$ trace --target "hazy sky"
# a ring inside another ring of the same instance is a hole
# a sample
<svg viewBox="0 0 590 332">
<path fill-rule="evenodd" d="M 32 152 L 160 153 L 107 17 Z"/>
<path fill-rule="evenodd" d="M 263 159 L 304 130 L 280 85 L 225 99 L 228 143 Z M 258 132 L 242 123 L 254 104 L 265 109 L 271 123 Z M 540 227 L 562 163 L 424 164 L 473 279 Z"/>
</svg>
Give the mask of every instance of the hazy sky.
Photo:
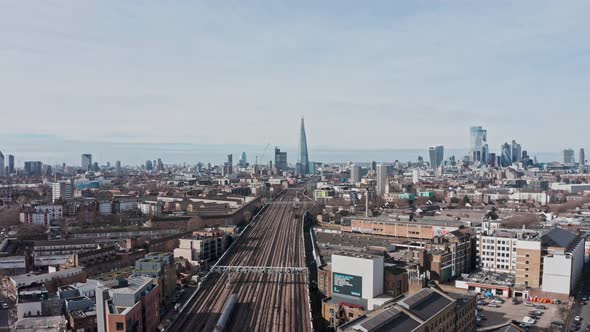
<svg viewBox="0 0 590 332">
<path fill-rule="evenodd" d="M 0 2 L 0 131 L 3 135 L 42 134 L 73 140 L 163 143 L 297 145 L 298 118 L 305 115 L 309 146 L 372 148 L 421 148 L 435 143 L 457 148 L 468 147 L 468 127 L 473 124 L 486 126 L 493 151 L 503 142 L 515 138 L 530 150 L 546 151 L 580 147 L 590 140 L 590 18 L 590 1 L 337 1 L 151 1 L 40 1 L 4 0 Z"/>
</svg>

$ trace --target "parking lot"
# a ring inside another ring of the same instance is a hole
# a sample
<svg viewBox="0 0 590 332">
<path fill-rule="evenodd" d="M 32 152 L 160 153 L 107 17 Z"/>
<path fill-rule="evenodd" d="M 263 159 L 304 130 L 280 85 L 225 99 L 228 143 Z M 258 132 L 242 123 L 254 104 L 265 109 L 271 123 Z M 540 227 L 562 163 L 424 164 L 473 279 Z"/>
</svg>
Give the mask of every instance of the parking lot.
<svg viewBox="0 0 590 332">
<path fill-rule="evenodd" d="M 479 327 L 484 327 L 495 326 L 515 320 L 522 322 L 525 316 L 529 316 L 529 311 L 538 309 L 526 305 L 520 301 L 516 304 L 512 304 L 510 300 L 507 300 L 504 304 L 498 304 L 497 308 L 487 306 L 477 306 L 483 309 L 478 312 L 486 317 L 481 321 Z M 530 331 L 543 331 L 550 326 L 551 321 L 560 319 L 558 309 L 558 305 L 544 304 L 542 305 L 546 307 L 539 319 L 535 321 Z"/>
</svg>

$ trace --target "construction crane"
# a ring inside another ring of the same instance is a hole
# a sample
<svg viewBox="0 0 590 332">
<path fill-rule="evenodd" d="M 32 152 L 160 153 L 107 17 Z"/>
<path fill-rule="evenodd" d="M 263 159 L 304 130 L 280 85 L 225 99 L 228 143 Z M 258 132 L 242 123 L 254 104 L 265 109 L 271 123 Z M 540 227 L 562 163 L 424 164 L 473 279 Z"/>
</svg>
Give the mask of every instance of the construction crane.
<svg viewBox="0 0 590 332">
<path fill-rule="evenodd" d="M 258 179 L 259 175 L 258 170 L 258 156 L 257 154 L 255 159 L 254 174 L 254 186 L 258 191 Z M 265 147 L 262 154 L 260 159 L 261 163 L 262 163 L 264 156 L 266 152 L 270 146 L 271 145 L 269 141 Z"/>
<path fill-rule="evenodd" d="M 271 144 L 269 141 L 265 147 L 261 156 L 260 161 L 262 165 L 263 159 L 267 151 Z M 255 169 L 257 169 L 258 163 L 258 155 L 256 156 Z"/>
</svg>

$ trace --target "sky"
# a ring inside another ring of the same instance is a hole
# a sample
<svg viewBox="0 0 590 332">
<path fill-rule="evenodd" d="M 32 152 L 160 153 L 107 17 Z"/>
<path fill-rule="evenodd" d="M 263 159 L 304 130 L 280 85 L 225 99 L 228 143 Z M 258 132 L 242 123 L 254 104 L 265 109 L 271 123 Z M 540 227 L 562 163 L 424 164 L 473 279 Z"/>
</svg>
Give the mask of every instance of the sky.
<svg viewBox="0 0 590 332">
<path fill-rule="evenodd" d="M 43 145 L 46 137 L 63 143 L 61 149 L 73 141 L 91 144 L 190 144 L 209 145 L 242 144 L 263 147 L 268 144 L 295 148 L 300 117 L 305 117 L 311 159 L 314 148 L 359 150 L 425 148 L 436 143 L 461 150 L 469 145 L 468 126 L 486 126 L 491 150 L 498 149 L 503 142 L 515 139 L 530 151 L 558 151 L 566 147 L 580 148 L 590 140 L 590 93 L 590 1 L 331 1 L 36 1 L 0 0 L 0 150 L 12 151 L 22 137 L 38 139 L 38 149 L 51 152 Z"/>
</svg>

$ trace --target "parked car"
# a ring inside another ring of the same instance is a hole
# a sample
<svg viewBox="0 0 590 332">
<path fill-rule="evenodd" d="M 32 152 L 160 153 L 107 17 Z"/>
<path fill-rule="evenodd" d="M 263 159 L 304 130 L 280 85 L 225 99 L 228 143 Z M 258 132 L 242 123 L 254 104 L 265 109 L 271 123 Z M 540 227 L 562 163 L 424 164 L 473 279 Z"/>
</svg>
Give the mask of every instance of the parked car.
<svg viewBox="0 0 590 332">
<path fill-rule="evenodd" d="M 530 302 L 525 302 L 526 307 L 527 306 L 533 307 L 536 305 L 534 303 Z"/>
<path fill-rule="evenodd" d="M 9 305 L 5 302 L 1 302 L 0 305 L 3 309 L 8 309 L 9 307 Z"/>
<path fill-rule="evenodd" d="M 503 304 L 504 302 L 503 300 L 496 298 L 492 300 L 492 303 L 499 304 Z"/>
<path fill-rule="evenodd" d="M 548 308 L 543 305 L 534 305 L 534 308 L 538 309 L 542 309 L 543 310 Z"/>
<path fill-rule="evenodd" d="M 487 307 L 498 308 L 501 306 L 495 303 L 491 303 L 487 305 L 489 306 Z"/>
<path fill-rule="evenodd" d="M 519 303 L 517 299 L 518 298 L 512 298 L 511 302 L 514 306 L 515 305 Z"/>
<path fill-rule="evenodd" d="M 526 316 L 523 318 L 523 322 L 527 324 L 533 324 L 535 323 L 535 319 L 532 318 L 528 316 Z"/>
<path fill-rule="evenodd" d="M 575 316 L 574 319 L 576 322 L 580 322 L 582 319 L 583 318 L 579 316 Z"/>
</svg>

